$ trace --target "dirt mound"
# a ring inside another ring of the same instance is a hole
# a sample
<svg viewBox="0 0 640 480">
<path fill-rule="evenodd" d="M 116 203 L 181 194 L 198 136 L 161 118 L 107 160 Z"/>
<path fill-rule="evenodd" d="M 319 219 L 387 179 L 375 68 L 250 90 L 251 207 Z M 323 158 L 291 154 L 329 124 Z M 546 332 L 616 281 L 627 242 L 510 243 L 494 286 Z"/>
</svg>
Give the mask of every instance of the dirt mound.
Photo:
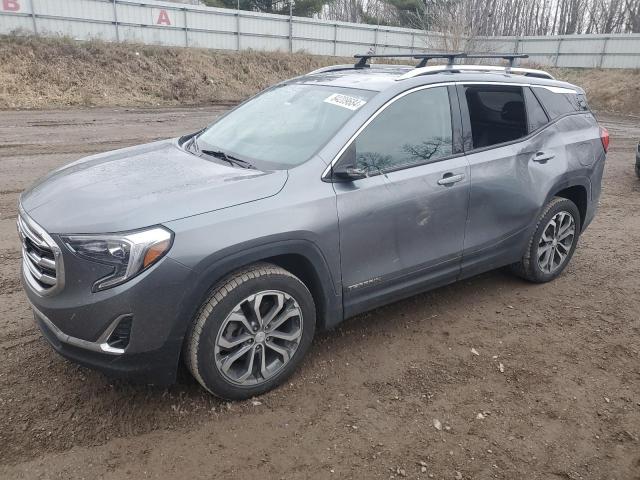
<svg viewBox="0 0 640 480">
<path fill-rule="evenodd" d="M 260 52 L 246 50 L 241 52 L 155 46 L 125 43 L 116 44 L 99 41 L 80 42 L 67 38 L 45 38 L 12 35 L 0 37 L 0 108 L 43 108 L 73 106 L 140 106 L 197 105 L 226 102 L 236 103 L 278 81 L 305 73 L 322 66 L 353 61 L 345 58 L 309 55 L 304 53 Z M 587 92 L 592 108 L 604 111 L 640 115 L 640 70 L 550 69 L 556 77 L 582 86 Z"/>
<path fill-rule="evenodd" d="M 618 113 L 640 115 L 640 70 L 633 70 L 611 69 L 607 70 L 599 69 L 553 69 L 552 74 L 557 78 L 578 85 L 585 89 L 590 104 L 593 109 Z"/>
<path fill-rule="evenodd" d="M 13 36 L 0 36 L 0 108 L 42 108 L 68 106 L 146 106 L 238 102 L 274 83 L 335 62 L 334 58 L 308 55 L 250 51 L 232 52 L 152 46 L 137 44 L 118 44 L 99 41 L 79 42 L 64 38 L 45 38 Z"/>
</svg>

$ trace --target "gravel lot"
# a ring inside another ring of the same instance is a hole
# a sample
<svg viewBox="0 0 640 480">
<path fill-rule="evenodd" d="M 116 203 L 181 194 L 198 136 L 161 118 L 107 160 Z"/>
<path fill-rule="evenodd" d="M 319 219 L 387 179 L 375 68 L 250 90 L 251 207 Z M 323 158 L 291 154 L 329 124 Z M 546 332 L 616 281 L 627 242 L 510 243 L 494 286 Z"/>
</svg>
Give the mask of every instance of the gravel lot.
<svg viewBox="0 0 640 480">
<path fill-rule="evenodd" d="M 19 283 L 19 245 L 15 231 L 16 203 L 19 192 L 50 169 L 88 154 L 186 133 L 206 124 L 226 107 L 182 109 L 98 109 L 0 113 L 0 478 L 282 478 L 589 479 L 640 480 L 640 182 L 633 173 L 634 146 L 640 135 L 640 119 L 603 116 L 613 136 L 600 209 L 565 273 L 553 283 L 532 286 L 500 270 L 403 301 L 347 321 L 338 330 L 319 335 L 301 370 L 285 386 L 252 402 L 226 403 L 206 395 L 188 376 L 169 389 L 116 382 L 59 358 L 40 336 Z"/>
</svg>

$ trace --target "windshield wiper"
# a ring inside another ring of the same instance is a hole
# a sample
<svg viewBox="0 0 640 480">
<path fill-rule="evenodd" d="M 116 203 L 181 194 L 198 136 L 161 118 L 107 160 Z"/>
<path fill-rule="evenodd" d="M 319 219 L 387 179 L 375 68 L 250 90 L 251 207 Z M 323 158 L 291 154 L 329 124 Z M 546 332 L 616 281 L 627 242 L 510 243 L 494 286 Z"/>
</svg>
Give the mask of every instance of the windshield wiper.
<svg viewBox="0 0 640 480">
<path fill-rule="evenodd" d="M 228 154 L 221 150 L 199 150 L 200 153 L 220 159 L 230 164 L 239 166 L 243 168 L 254 169 L 255 167 L 250 163 L 245 160 L 239 158 Z"/>
</svg>

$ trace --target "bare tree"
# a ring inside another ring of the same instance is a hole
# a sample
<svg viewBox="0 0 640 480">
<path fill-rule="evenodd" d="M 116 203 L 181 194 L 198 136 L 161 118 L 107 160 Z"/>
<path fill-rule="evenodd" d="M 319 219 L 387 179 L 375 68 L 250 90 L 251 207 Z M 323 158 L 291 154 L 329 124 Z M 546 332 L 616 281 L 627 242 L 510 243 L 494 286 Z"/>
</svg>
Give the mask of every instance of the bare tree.
<svg viewBox="0 0 640 480">
<path fill-rule="evenodd" d="M 624 27 L 625 31 L 636 33 L 640 33 L 640 0 L 626 0 L 624 6 L 625 12 L 624 17 Z"/>
<path fill-rule="evenodd" d="M 322 15 L 328 19 L 403 26 L 447 33 L 449 37 L 446 47 L 459 48 L 463 37 L 495 36 L 554 35 L 581 33 L 597 33 L 601 34 L 635 32 L 640 32 L 640 0 L 332 0 L 325 5 Z"/>
</svg>

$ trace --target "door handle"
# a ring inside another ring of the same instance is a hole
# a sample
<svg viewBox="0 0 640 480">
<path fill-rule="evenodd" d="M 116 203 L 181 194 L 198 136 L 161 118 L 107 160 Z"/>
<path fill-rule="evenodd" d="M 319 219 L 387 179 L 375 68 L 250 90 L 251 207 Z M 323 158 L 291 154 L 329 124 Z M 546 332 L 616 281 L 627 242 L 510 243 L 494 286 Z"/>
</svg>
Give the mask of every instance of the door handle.
<svg viewBox="0 0 640 480">
<path fill-rule="evenodd" d="M 540 163 L 545 163 L 549 160 L 553 159 L 555 156 L 554 154 L 542 152 L 537 152 L 533 158 L 532 160 L 535 162 Z"/>
<path fill-rule="evenodd" d="M 465 178 L 465 174 L 461 174 L 445 173 L 442 178 L 437 181 L 438 185 L 447 186 L 449 186 L 461 181 Z"/>
</svg>

